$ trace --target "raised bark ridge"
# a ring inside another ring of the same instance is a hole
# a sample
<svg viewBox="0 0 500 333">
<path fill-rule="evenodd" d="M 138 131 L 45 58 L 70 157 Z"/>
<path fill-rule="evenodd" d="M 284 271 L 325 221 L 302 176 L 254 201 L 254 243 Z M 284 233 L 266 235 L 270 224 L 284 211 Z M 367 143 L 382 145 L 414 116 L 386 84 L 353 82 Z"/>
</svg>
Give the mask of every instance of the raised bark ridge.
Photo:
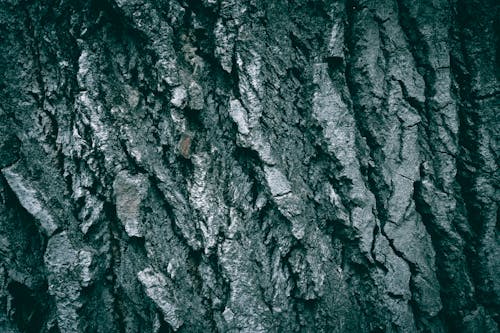
<svg viewBox="0 0 500 333">
<path fill-rule="evenodd" d="M 497 1 L 445 0 L 330 1 L 182 0 L 4 1 L 0 7 L 0 331 L 8 332 L 498 332 L 500 321 L 499 161 L 498 8 Z"/>
</svg>

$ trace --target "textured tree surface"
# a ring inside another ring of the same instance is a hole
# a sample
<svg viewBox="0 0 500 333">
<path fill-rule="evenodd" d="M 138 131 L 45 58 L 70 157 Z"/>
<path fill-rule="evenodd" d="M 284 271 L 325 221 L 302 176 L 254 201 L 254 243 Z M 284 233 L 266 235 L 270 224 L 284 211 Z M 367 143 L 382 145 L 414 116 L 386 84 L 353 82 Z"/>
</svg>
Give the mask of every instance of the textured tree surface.
<svg viewBox="0 0 500 333">
<path fill-rule="evenodd" d="M 152 332 L 498 332 L 500 323 L 500 199 L 499 6 L 496 0 L 384 0 L 378 1 L 266 0 L 42 0 L 36 1 L 0 0 L 0 332 Z"/>
</svg>

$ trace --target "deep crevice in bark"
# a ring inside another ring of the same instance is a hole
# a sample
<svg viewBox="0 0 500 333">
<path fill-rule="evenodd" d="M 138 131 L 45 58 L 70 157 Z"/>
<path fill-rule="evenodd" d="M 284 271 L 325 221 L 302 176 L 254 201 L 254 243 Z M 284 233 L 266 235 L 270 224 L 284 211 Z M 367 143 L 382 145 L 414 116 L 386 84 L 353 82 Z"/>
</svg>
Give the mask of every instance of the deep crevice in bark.
<svg viewBox="0 0 500 333">
<path fill-rule="evenodd" d="M 12 0 L 0 8 L 0 157 L 2 199 L 0 203 L 0 329 L 10 333 L 70 331 L 76 327 L 84 332 L 265 332 L 269 331 L 368 332 L 496 332 L 500 319 L 495 257 L 498 246 L 498 164 L 495 101 L 498 96 L 495 5 L 493 1 L 414 2 L 403 0 L 364 3 L 359 1 L 159 1 L 23 2 Z M 25 256 L 29 238 L 35 236 L 30 255 Z"/>
</svg>

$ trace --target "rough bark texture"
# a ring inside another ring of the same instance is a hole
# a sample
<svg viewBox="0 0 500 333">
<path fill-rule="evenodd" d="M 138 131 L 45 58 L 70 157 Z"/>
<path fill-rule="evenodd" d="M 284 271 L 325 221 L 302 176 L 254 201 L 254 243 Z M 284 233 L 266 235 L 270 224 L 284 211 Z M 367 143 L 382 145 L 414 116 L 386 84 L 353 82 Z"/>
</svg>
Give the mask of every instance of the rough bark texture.
<svg viewBox="0 0 500 333">
<path fill-rule="evenodd" d="M 33 1 L 1 0 L 0 13 L 0 332 L 17 332 L 498 332 L 500 323 L 499 156 L 500 113 L 498 75 L 499 8 L 496 0 L 385 0 L 381 1 L 263 0 L 155 0 Z"/>
</svg>

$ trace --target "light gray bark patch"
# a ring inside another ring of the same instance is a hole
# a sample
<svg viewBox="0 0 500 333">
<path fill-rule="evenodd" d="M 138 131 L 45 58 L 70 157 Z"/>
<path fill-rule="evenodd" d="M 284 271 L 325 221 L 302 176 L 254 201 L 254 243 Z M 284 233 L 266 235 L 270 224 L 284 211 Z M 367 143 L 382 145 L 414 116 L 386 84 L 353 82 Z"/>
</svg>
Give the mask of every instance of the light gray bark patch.
<svg viewBox="0 0 500 333">
<path fill-rule="evenodd" d="M 191 109 L 199 111 L 203 109 L 204 105 L 204 94 L 203 89 L 197 82 L 193 81 L 189 84 L 188 90 L 189 102 L 189 106 Z"/>
<path fill-rule="evenodd" d="M 162 312 L 166 322 L 171 326 L 174 331 L 176 331 L 183 325 L 183 321 L 179 316 L 177 306 L 172 301 L 166 282 L 166 278 L 162 273 L 156 272 L 151 268 L 146 268 L 138 273 L 137 277 L 142 285 L 143 285 L 148 296 L 158 307 Z"/>
<path fill-rule="evenodd" d="M 172 105 L 177 106 L 175 107 L 181 108 L 186 105 L 187 96 L 188 98 L 186 89 L 182 86 L 177 86 L 179 87 L 175 87 L 172 91 L 172 96 L 170 101 Z"/>
<path fill-rule="evenodd" d="M 55 297 L 57 310 L 57 319 L 58 325 L 61 331 L 70 332 L 78 332 L 81 326 L 80 317 L 77 312 L 82 308 L 81 293 L 81 288 L 79 278 L 79 256 L 68 236 L 67 232 L 62 232 L 53 236 L 48 242 L 44 260 L 48 270 L 48 283 L 49 293 Z M 85 281 L 87 278 L 84 273 L 83 277 Z"/>
<path fill-rule="evenodd" d="M 282 196 L 286 194 L 291 192 L 291 185 L 287 178 L 277 167 L 272 167 L 264 166 L 264 171 L 266 179 L 272 195 L 275 197 Z"/>
<path fill-rule="evenodd" d="M 141 209 L 148 193 L 149 186 L 149 181 L 145 175 L 132 175 L 126 171 L 121 171 L 116 177 L 113 185 L 116 201 L 116 208 L 117 216 L 123 224 L 125 230 L 130 237 L 143 237 L 144 235 L 143 217 Z"/>
<path fill-rule="evenodd" d="M 7 181 L 9 185 L 18 198 L 22 206 L 37 220 L 41 227 L 48 236 L 50 236 L 58 229 L 58 223 L 56 219 L 52 214 L 45 201 L 42 194 L 32 187 L 30 180 L 25 178 L 20 172 L 15 164 L 7 168 L 2 169 L 2 173 Z"/>
</svg>

